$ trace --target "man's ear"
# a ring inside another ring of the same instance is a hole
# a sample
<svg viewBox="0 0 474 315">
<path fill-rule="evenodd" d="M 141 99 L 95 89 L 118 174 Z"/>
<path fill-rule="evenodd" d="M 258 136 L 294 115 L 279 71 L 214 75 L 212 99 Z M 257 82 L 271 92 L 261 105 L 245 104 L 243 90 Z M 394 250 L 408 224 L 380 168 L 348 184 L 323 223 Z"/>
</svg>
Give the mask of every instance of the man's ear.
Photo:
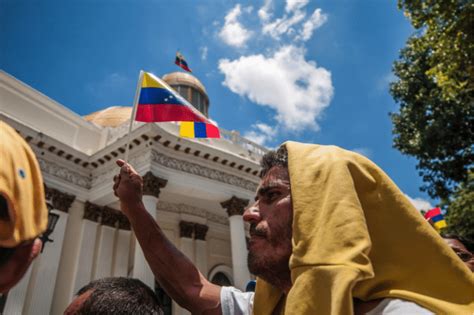
<svg viewBox="0 0 474 315">
<path fill-rule="evenodd" d="M 19 282 L 26 272 L 34 259 L 38 256 L 41 251 L 42 246 L 42 242 L 37 238 L 33 242 L 26 244 L 19 245 L 8 261 L 0 267 L 0 293 L 6 293 L 14 286 Z"/>
</svg>

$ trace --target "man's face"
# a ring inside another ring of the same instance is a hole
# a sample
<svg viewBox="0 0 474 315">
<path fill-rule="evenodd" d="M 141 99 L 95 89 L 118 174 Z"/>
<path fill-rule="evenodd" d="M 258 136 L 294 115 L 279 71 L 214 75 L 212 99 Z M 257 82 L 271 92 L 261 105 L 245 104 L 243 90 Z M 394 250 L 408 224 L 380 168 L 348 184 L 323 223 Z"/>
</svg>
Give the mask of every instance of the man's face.
<svg viewBox="0 0 474 315">
<path fill-rule="evenodd" d="M 261 180 L 254 203 L 246 209 L 243 218 L 246 222 L 250 223 L 250 237 L 248 259 L 248 265 L 250 272 L 261 277 L 271 283 L 274 277 L 282 277 L 284 272 L 289 275 L 289 261 L 292 251 L 291 239 L 292 237 L 292 205 L 289 176 L 287 168 L 277 166 L 270 169 L 268 173 Z"/>
<path fill-rule="evenodd" d="M 463 261 L 472 272 L 474 272 L 474 255 L 465 247 L 463 243 L 456 239 L 452 238 L 444 238 L 445 241 Z"/>
</svg>

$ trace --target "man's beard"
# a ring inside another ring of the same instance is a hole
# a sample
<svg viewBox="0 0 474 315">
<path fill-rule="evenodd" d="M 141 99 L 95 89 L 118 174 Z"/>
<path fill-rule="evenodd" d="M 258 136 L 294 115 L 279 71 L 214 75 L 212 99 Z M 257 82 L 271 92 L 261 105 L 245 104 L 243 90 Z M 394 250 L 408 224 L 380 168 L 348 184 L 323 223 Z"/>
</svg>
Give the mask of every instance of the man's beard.
<svg viewBox="0 0 474 315">
<path fill-rule="evenodd" d="M 260 252 L 254 252 L 249 250 L 247 259 L 248 267 L 249 271 L 253 274 L 261 278 L 271 284 L 275 286 L 279 286 L 279 284 L 290 279 L 289 260 L 291 253 L 289 253 L 286 255 L 282 255 L 278 256 L 277 251 L 272 251 L 270 255 L 264 255 Z M 270 251 L 273 248 L 269 248 Z"/>
</svg>

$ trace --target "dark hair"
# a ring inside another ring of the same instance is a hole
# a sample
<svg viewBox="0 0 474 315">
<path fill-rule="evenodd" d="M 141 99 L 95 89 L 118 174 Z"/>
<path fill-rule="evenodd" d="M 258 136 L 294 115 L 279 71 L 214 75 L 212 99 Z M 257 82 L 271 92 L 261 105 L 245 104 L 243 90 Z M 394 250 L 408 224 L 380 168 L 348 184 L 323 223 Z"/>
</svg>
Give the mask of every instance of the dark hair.
<svg viewBox="0 0 474 315">
<path fill-rule="evenodd" d="M 2 220 L 6 221 L 10 220 L 9 216 L 8 205 L 6 198 L 2 195 L 0 193 L 0 220 Z M 0 266 L 4 265 L 10 258 L 13 254 L 15 250 L 15 248 L 10 248 L 0 247 Z"/>
<path fill-rule="evenodd" d="M 259 175 L 261 178 L 264 177 L 271 168 L 276 166 L 280 166 L 286 168 L 288 168 L 288 153 L 286 147 L 282 144 L 277 150 L 277 151 L 272 150 L 266 153 L 262 158 L 260 164 L 262 168 Z"/>
<path fill-rule="evenodd" d="M 466 249 L 472 253 L 474 252 L 474 243 L 473 241 L 454 233 L 449 232 L 445 232 L 441 234 L 442 237 L 446 239 L 455 239 L 462 243 L 466 248 Z"/>
<path fill-rule="evenodd" d="M 77 295 L 81 295 L 91 290 L 90 296 L 83 303 L 77 314 L 97 314 L 95 315 L 116 314 L 122 315 L 129 314 L 163 314 L 161 306 L 154 292 L 146 285 L 141 281 L 137 279 L 121 277 L 112 277 L 96 280 L 91 282 L 79 290 Z"/>
</svg>

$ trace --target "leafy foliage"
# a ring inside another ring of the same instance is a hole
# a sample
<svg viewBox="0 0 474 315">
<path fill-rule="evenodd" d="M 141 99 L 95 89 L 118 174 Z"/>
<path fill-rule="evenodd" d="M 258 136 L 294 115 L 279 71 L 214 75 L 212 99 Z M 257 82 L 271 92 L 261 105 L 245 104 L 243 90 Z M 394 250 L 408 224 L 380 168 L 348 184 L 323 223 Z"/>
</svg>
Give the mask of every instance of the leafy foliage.
<svg viewBox="0 0 474 315">
<path fill-rule="evenodd" d="M 393 68 L 398 80 L 391 84 L 390 91 L 395 100 L 400 104 L 399 113 L 391 113 L 394 137 L 394 146 L 403 153 L 414 156 L 418 159 L 417 167 L 426 184 L 422 187 L 432 198 L 439 197 L 447 201 L 460 183 L 467 183 L 468 174 L 474 162 L 474 39 L 474 5 L 472 1 L 460 0 L 399 0 L 399 6 L 417 30 L 408 40 Z"/>
<path fill-rule="evenodd" d="M 446 216 L 446 220 L 448 225 L 447 232 L 460 236 L 472 243 L 474 242 L 474 172 L 470 172 L 468 182 L 460 186 L 454 194 L 453 199 L 449 206 L 447 215 Z"/>
</svg>

